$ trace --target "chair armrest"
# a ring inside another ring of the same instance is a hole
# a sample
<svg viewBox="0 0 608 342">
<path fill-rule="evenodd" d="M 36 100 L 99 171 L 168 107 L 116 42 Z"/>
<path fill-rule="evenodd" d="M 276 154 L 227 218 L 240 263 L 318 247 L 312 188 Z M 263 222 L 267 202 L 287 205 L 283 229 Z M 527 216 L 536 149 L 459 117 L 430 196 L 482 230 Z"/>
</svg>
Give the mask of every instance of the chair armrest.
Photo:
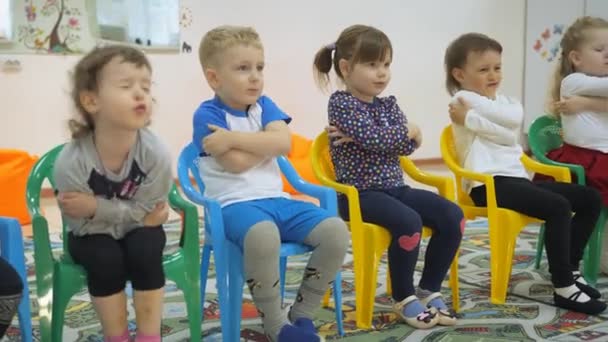
<svg viewBox="0 0 608 342">
<path fill-rule="evenodd" d="M 532 150 L 535 158 L 541 163 L 553 166 L 560 167 L 565 167 L 569 169 L 571 173 L 576 175 L 578 185 L 586 185 L 585 170 L 581 165 L 565 163 L 555 161 L 550 159 L 546 156 L 540 153 L 536 153 Z"/>
<path fill-rule="evenodd" d="M 169 204 L 175 211 L 181 214 L 183 224 L 183 228 L 181 233 L 180 244 L 189 255 L 190 256 L 198 259 L 199 249 L 199 231 L 198 212 L 196 206 L 190 203 L 183 198 L 178 191 L 176 186 L 174 184 L 169 194 Z"/>
<path fill-rule="evenodd" d="M 321 207 L 329 211 L 334 215 L 338 215 L 337 211 L 336 194 L 334 190 L 330 188 L 309 183 L 300 177 L 295 169 L 284 155 L 277 158 L 281 171 L 289 183 L 299 192 L 318 199 Z"/>
<path fill-rule="evenodd" d="M 438 192 L 441 196 L 450 200 L 454 200 L 454 186 L 453 181 L 451 178 L 443 176 L 435 175 L 425 172 L 420 169 L 408 158 L 404 157 L 400 157 L 400 163 L 402 168 L 406 173 L 410 177 L 416 181 L 437 188 Z"/>
<path fill-rule="evenodd" d="M 525 168 L 531 171 L 553 177 L 557 181 L 561 182 L 570 183 L 571 181 L 570 169 L 566 167 L 556 166 L 544 164 L 535 160 L 524 154 L 523 154 L 520 160 L 523 164 Z"/>
</svg>

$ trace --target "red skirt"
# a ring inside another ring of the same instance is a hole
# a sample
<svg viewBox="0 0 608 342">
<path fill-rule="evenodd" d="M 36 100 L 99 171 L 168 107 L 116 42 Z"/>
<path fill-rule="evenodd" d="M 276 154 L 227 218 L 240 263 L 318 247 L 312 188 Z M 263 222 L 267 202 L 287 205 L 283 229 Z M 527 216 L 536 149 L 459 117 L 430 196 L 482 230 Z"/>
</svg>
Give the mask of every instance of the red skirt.
<svg viewBox="0 0 608 342">
<path fill-rule="evenodd" d="M 602 196 L 604 205 L 608 206 L 608 153 L 603 153 L 599 151 L 578 147 L 564 143 L 562 146 L 547 153 L 547 157 L 552 160 L 565 163 L 581 165 L 585 169 L 586 184 L 599 190 Z M 535 175 L 534 180 L 547 180 L 553 178 L 542 175 Z M 576 177 L 573 173 L 573 183 Z"/>
</svg>

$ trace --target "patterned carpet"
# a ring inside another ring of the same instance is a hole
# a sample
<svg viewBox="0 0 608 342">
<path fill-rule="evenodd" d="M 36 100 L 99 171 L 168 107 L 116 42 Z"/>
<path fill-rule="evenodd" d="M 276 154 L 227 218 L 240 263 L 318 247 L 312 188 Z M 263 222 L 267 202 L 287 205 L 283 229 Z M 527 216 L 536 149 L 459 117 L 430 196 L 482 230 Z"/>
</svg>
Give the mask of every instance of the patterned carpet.
<svg viewBox="0 0 608 342">
<path fill-rule="evenodd" d="M 608 312 L 600 316 L 591 316 L 566 311 L 552 307 L 552 288 L 548 280 L 546 259 L 538 272 L 533 267 L 538 227 L 529 227 L 518 238 L 507 304 L 499 307 L 488 303 L 489 277 L 489 254 L 486 221 L 480 220 L 468 223 L 460 254 L 460 266 L 461 318 L 455 327 L 440 327 L 430 330 L 416 330 L 396 321 L 396 317 L 391 311 L 390 299 L 385 294 L 386 260 L 382 261 L 377 294 L 374 321 L 374 330 L 362 331 L 356 329 L 354 321 L 354 302 L 352 262 L 352 255 L 348 254 L 343 271 L 343 307 L 346 336 L 340 340 L 347 342 L 362 341 L 423 341 L 427 342 L 446 341 L 458 342 L 463 341 L 608 341 Z M 98 323 L 87 293 L 85 289 L 72 299 L 67 311 L 64 332 L 64 341 L 92 342 L 103 341 Z M 188 341 L 189 334 L 182 293 L 170 282 L 166 289 L 162 332 L 164 341 Z M 210 279 L 207 286 L 202 341 L 221 341 L 214 280 Z M 243 341 L 265 341 L 256 311 L 246 290 L 241 335 Z M 289 259 L 286 302 L 293 301 L 307 258 L 303 256 Z M 328 340 L 337 340 L 334 313 L 330 307 L 319 311 L 316 322 L 320 332 Z M 37 325 L 34 274 L 31 241 L 26 240 L 26 253 L 32 298 L 34 333 L 39 340 Z M 177 242 L 177 222 L 168 225 L 169 247 L 174 247 Z M 18 321 L 15 321 L 4 340 L 19 341 Z M 602 277 L 598 286 L 607 297 L 608 291 L 608 280 Z M 52 236 L 53 247 L 59 254 L 61 243 L 58 236 Z M 129 306 L 130 329 L 134 329 L 134 310 Z M 418 276 L 422 265 L 421 260 L 417 266 Z M 449 289 L 445 287 L 444 292 L 449 299 Z M 424 245 L 419 255 L 424 255 Z M 211 269 L 210 277 L 215 275 Z"/>
</svg>

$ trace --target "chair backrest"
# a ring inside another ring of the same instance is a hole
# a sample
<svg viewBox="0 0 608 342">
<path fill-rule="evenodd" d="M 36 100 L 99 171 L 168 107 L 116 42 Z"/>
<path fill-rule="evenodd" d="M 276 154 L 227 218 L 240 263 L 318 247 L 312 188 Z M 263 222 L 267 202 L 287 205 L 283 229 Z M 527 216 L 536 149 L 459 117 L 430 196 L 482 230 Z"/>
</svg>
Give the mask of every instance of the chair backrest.
<svg viewBox="0 0 608 342">
<path fill-rule="evenodd" d="M 180 153 L 178 160 L 178 178 L 181 187 L 185 194 L 191 199 L 198 193 L 203 194 L 205 189 L 205 185 L 201 178 L 198 165 L 200 157 L 200 153 L 197 148 L 193 143 L 190 143 L 184 147 Z M 192 184 L 192 178 L 195 180 L 198 190 Z"/>
<path fill-rule="evenodd" d="M 324 178 L 334 181 L 336 180 L 334 167 L 333 163 L 331 159 L 329 148 L 329 139 L 327 133 L 324 131 L 318 135 L 313 142 L 312 147 L 311 156 L 313 170 L 316 176 L 322 183 Z"/>
<path fill-rule="evenodd" d="M 473 205 L 473 202 L 469 195 L 464 191 L 462 181 L 463 181 L 462 177 L 457 174 L 454 170 L 462 169 L 456 150 L 453 133 L 452 126 L 449 125 L 443 129 L 440 139 L 440 146 L 442 157 L 448 168 L 454 173 L 456 184 L 458 204 Z"/>
<path fill-rule="evenodd" d="M 529 129 L 528 138 L 530 147 L 535 157 L 544 156 L 548 152 L 561 146 L 563 142 L 561 134 L 562 130 L 560 120 L 552 116 L 546 115 L 545 116 L 541 116 L 534 120 Z"/>
<path fill-rule="evenodd" d="M 63 148 L 64 145 L 62 144 L 45 153 L 34 165 L 28 178 L 26 190 L 26 198 L 28 209 L 31 215 L 36 214 L 36 213 L 42 215 L 42 211 L 40 209 L 40 197 L 44 181 L 48 179 L 54 191 L 55 187 L 55 183 L 53 177 L 54 164 L 57 157 Z M 66 222 L 62 219 L 62 226 L 63 250 L 65 254 L 68 254 L 67 239 L 67 227 Z"/>
</svg>

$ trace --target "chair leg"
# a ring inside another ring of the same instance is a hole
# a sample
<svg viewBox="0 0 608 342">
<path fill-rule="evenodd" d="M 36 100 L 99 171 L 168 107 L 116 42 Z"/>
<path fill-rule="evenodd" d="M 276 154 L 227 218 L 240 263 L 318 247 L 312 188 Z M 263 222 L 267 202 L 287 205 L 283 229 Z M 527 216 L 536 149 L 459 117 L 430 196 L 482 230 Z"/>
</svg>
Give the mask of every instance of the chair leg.
<svg viewBox="0 0 608 342">
<path fill-rule="evenodd" d="M 51 342 L 59 342 L 63 341 L 63 326 L 65 318 L 65 312 L 70 300 L 71 296 L 64 292 L 59 289 L 62 282 L 59 278 L 58 281 L 54 281 L 55 286 L 54 287 L 57 292 L 53 292 L 52 320 L 51 321 Z M 55 276 L 57 277 L 57 271 Z"/>
<path fill-rule="evenodd" d="M 355 261 L 355 289 L 356 311 L 356 324 L 359 329 L 370 329 L 372 324 L 373 314 L 375 299 L 377 281 L 378 261 L 373 258 L 368 258 L 359 261 Z M 373 252 L 367 255 L 373 255 Z"/>
<path fill-rule="evenodd" d="M 280 267 L 279 271 L 280 277 L 280 284 L 281 302 L 282 307 L 284 303 L 285 284 L 286 280 L 287 259 L 287 257 L 280 257 Z"/>
<path fill-rule="evenodd" d="M 595 286 L 600 270 L 602 242 L 604 226 L 606 222 L 605 210 L 602 210 L 594 230 L 589 240 L 584 256 L 584 276 L 586 280 L 590 285 Z"/>
<path fill-rule="evenodd" d="M 449 278 L 449 282 L 452 294 L 452 307 L 455 312 L 459 312 L 460 308 L 459 298 L 459 289 L 458 266 L 458 251 L 457 251 L 452 262 L 450 272 Z"/>
<path fill-rule="evenodd" d="M 192 284 L 186 280 L 182 289 L 184 296 L 188 316 L 190 335 L 191 340 L 197 340 L 202 339 L 202 333 L 201 329 L 202 319 L 202 309 L 201 305 L 200 294 L 197 282 L 194 284 Z M 185 279 L 189 279 L 189 275 L 186 275 Z M 199 276 L 198 274 L 190 276 Z"/>
<path fill-rule="evenodd" d="M 494 227 L 490 226 L 490 230 L 491 272 L 491 303 L 496 304 L 504 304 L 506 300 L 506 296 L 512 268 L 512 260 L 514 251 L 516 236 L 510 236 L 505 232 L 500 231 L 500 227 Z M 506 225 L 511 221 L 498 216 Z"/>
<path fill-rule="evenodd" d="M 210 264 L 210 260 L 212 248 L 211 246 L 206 244 L 203 248 L 202 252 L 202 256 L 200 272 L 200 303 L 201 309 L 204 313 L 205 296 L 207 280 L 208 276 L 208 272 Z M 216 277 L 217 275 L 217 265 L 216 266 Z M 204 319 L 204 314 L 201 321 L 201 323 Z M 217 259 L 215 263 L 217 264 Z"/>
<path fill-rule="evenodd" d="M 540 264 L 542 260 L 544 245 L 544 241 L 545 227 L 544 223 L 542 224 L 541 224 L 539 232 L 537 241 L 537 245 L 535 261 L 535 269 L 539 269 L 540 268 Z"/>
<path fill-rule="evenodd" d="M 229 331 L 229 337 L 227 341 L 240 341 L 240 329 L 242 317 L 242 303 L 244 279 L 243 278 L 243 257 L 239 248 L 235 245 L 229 242 L 228 243 L 229 246 L 227 255 L 229 262 L 228 285 L 229 289 L 229 308 L 226 317 L 229 321 L 227 326 Z"/>
<path fill-rule="evenodd" d="M 335 312 L 338 332 L 340 336 L 344 336 L 343 318 L 342 309 L 342 282 L 341 273 L 342 272 L 338 271 L 335 278 L 333 285 L 333 289 L 335 308 Z"/>
</svg>

